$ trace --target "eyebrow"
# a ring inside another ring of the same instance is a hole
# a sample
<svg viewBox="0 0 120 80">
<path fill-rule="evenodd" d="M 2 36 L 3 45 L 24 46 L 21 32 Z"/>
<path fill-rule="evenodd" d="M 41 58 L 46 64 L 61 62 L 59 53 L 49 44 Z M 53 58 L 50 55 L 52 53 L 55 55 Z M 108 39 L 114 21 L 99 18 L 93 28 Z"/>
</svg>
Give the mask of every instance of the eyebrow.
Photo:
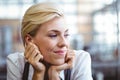
<svg viewBox="0 0 120 80">
<path fill-rule="evenodd" d="M 48 32 L 52 31 L 55 32 L 61 32 L 58 30 L 51 30 L 49 31 Z M 64 31 L 67 32 L 70 30 L 68 29 L 66 30 Z"/>
<path fill-rule="evenodd" d="M 58 30 L 51 30 L 49 31 L 60 32 L 59 30 Z M 69 29 L 65 30 L 65 32 L 69 31 L 67 30 Z"/>
</svg>

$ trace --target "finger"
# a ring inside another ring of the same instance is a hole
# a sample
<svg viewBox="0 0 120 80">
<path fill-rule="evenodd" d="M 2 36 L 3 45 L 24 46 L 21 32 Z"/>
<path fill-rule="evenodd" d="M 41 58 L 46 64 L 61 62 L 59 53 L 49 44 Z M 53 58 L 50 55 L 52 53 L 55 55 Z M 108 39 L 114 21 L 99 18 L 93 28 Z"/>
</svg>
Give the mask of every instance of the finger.
<svg viewBox="0 0 120 80">
<path fill-rule="evenodd" d="M 75 52 L 72 50 L 68 50 L 67 54 L 66 55 L 65 61 L 67 62 L 70 58 L 70 56 L 75 56 Z"/>
<path fill-rule="evenodd" d="M 37 62 L 41 60 L 43 60 L 43 56 L 40 54 L 39 54 L 35 57 L 35 61 L 37 61 Z"/>
<path fill-rule="evenodd" d="M 65 63 L 59 66 L 55 66 L 57 71 L 65 70 L 66 69 L 70 69 L 67 63 Z"/>
<path fill-rule="evenodd" d="M 31 56 L 28 60 L 28 62 L 34 66 L 38 65 L 39 64 L 39 60 L 43 57 L 41 55 L 35 52 L 35 49 L 33 53 L 37 54 L 33 56 Z"/>
<path fill-rule="evenodd" d="M 66 63 L 69 65 L 70 64 L 73 62 L 74 56 L 68 56 Z"/>
<path fill-rule="evenodd" d="M 31 43 L 31 44 L 35 49 L 37 53 L 41 54 L 41 51 L 40 53 L 39 49 L 35 44 Z"/>
<path fill-rule="evenodd" d="M 25 47 L 25 49 L 28 49 L 30 46 L 31 48 L 32 42 L 28 42 Z"/>
<path fill-rule="evenodd" d="M 31 54 L 30 54 L 28 58 L 31 60 L 34 60 L 35 56 L 37 56 L 38 53 L 35 51 L 35 48 Z"/>
<path fill-rule="evenodd" d="M 25 51 L 29 51 L 32 46 L 30 41 L 25 47 Z M 23 54 L 26 55 L 26 52 Z"/>
<path fill-rule="evenodd" d="M 32 44 L 34 47 L 35 48 L 39 50 L 39 49 L 36 45 L 32 43 Z"/>
<path fill-rule="evenodd" d="M 42 56 L 41 59 L 43 59 L 43 57 L 41 53 L 38 49 L 35 49 L 36 53 L 37 53 Z"/>
<path fill-rule="evenodd" d="M 66 57 L 66 63 L 68 64 L 68 68 L 72 68 L 73 66 L 75 56 L 75 52 L 73 50 L 69 52 Z"/>
<path fill-rule="evenodd" d="M 25 53 L 26 54 L 24 54 L 26 58 L 30 58 L 29 57 L 32 53 L 34 49 L 37 53 L 40 53 L 40 51 L 39 51 L 37 46 L 34 44 L 30 42 L 29 43 L 26 48 Z"/>
<path fill-rule="evenodd" d="M 43 57 L 38 50 L 35 49 L 31 56 L 32 61 L 33 60 L 38 56 L 39 56 L 40 54 L 41 58 L 42 61 Z"/>
<path fill-rule="evenodd" d="M 28 48 L 30 49 L 25 50 L 25 54 L 24 54 L 26 59 L 28 59 L 32 53 L 33 53 L 34 49 L 33 47 Z"/>
</svg>

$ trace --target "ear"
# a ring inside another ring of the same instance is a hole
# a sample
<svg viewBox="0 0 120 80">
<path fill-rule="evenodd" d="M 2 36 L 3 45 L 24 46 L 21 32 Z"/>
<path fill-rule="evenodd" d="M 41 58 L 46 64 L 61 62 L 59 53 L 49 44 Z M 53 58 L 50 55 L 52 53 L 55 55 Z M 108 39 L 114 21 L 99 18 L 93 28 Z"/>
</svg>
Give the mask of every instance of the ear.
<svg viewBox="0 0 120 80">
<path fill-rule="evenodd" d="M 26 46 L 29 42 L 33 42 L 32 35 L 31 37 L 28 33 L 25 37 L 25 42 Z"/>
</svg>

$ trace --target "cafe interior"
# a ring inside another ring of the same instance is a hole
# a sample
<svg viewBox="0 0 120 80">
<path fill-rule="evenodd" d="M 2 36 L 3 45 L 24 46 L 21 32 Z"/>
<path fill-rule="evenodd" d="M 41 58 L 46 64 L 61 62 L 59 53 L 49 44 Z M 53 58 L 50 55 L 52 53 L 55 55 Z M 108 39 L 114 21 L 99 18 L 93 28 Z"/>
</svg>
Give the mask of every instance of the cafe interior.
<svg viewBox="0 0 120 80">
<path fill-rule="evenodd" d="M 61 6 L 63 6 L 63 10 L 65 14 L 66 18 L 67 24 L 70 30 L 70 44 L 71 48 L 77 50 L 81 50 L 81 49 L 86 51 L 90 53 L 91 59 L 92 65 L 91 63 L 92 74 L 93 80 L 120 80 L 120 0 L 0 0 L 0 80 L 6 80 L 7 78 L 7 68 L 6 59 L 8 55 L 17 52 L 23 52 L 24 50 L 23 44 L 21 38 L 20 32 L 21 26 L 21 21 L 24 14 L 27 9 L 32 5 L 37 3 L 46 2 L 53 2 Z"/>
</svg>

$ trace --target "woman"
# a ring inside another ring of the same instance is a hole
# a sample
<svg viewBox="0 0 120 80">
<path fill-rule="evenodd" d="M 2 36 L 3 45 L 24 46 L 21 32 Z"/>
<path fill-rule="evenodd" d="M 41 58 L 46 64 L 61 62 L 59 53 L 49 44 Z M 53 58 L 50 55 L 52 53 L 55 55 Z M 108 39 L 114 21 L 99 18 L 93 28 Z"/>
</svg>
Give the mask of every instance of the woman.
<svg viewBox="0 0 120 80">
<path fill-rule="evenodd" d="M 75 80 L 92 80 L 91 71 L 91 60 L 89 55 L 90 54 L 86 52 L 81 50 L 78 51 L 72 50 L 69 49 L 68 36 L 69 36 L 68 29 L 66 26 L 64 16 L 62 12 L 58 9 L 57 9 L 56 5 L 55 5 L 51 3 L 40 3 L 32 6 L 27 10 L 23 18 L 22 23 L 21 33 L 25 49 L 24 53 L 18 53 L 10 54 L 7 59 L 7 79 L 10 80 L 24 80 L 25 78 L 29 80 L 70 80 L 68 79 Z M 30 63 L 30 67 L 29 65 Z"/>
</svg>

